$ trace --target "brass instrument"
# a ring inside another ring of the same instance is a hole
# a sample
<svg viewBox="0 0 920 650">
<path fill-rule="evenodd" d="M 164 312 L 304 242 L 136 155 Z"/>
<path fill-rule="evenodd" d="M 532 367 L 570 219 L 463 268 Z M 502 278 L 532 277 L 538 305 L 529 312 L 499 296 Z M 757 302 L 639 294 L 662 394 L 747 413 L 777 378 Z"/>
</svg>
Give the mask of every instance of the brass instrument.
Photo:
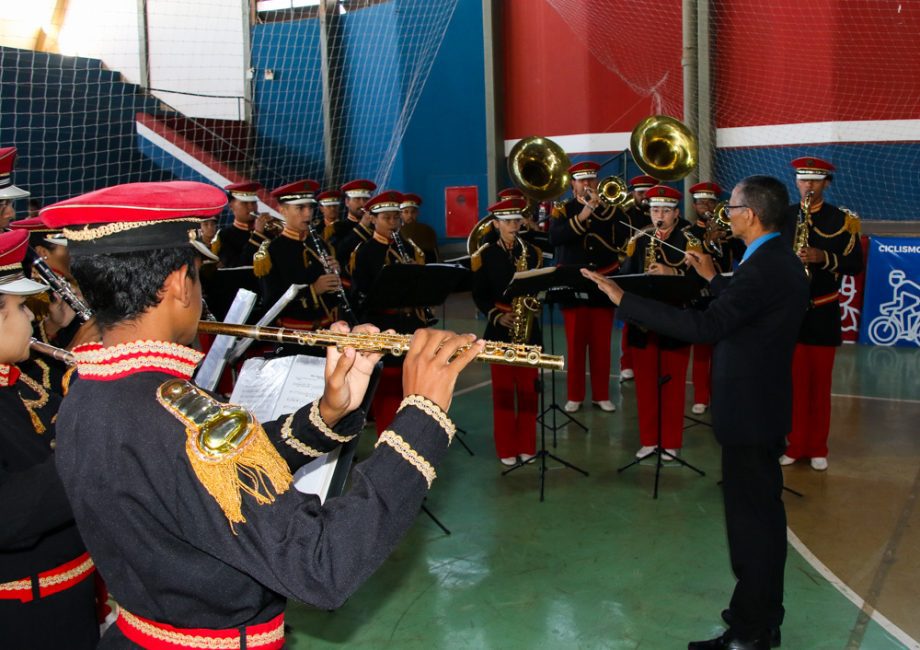
<svg viewBox="0 0 920 650">
<path fill-rule="evenodd" d="M 338 287 L 335 292 L 346 321 L 352 326 L 358 323 L 357 317 L 353 311 L 346 292 L 344 288 L 338 268 L 332 261 L 329 256 L 325 244 L 311 224 L 308 231 L 315 252 L 320 261 L 325 275 L 335 275 L 338 280 Z"/>
<path fill-rule="evenodd" d="M 674 181 L 684 178 L 694 169 L 697 163 L 698 147 L 696 138 L 684 124 L 674 118 L 661 115 L 655 115 L 644 119 L 632 131 L 630 141 L 630 151 L 637 164 L 646 174 L 663 181 Z"/>
<path fill-rule="evenodd" d="M 494 230 L 493 217 L 489 214 L 482 218 L 473 228 L 467 238 L 467 254 L 471 256 L 482 246 L 483 239 L 486 235 Z"/>
<path fill-rule="evenodd" d="M 793 249 L 797 256 L 806 248 L 809 246 L 809 238 L 808 221 L 811 203 L 814 192 L 810 189 L 806 194 L 800 208 L 798 221 L 796 226 Z M 811 280 L 811 271 L 807 262 L 803 262 L 806 275 Z"/>
<path fill-rule="evenodd" d="M 335 347 L 340 350 L 348 346 L 360 352 L 381 352 L 400 357 L 408 351 L 412 335 L 408 334 L 368 333 L 342 333 L 324 329 L 310 331 L 209 322 L 201 321 L 198 328 L 198 332 L 280 343 L 313 346 Z M 483 350 L 476 357 L 476 361 L 515 366 L 562 370 L 564 366 L 564 356 L 545 354 L 540 346 L 487 341 Z M 458 354 L 469 347 L 465 346 L 459 349 Z"/>
<path fill-rule="evenodd" d="M 534 318 L 540 309 L 540 303 L 536 296 L 530 295 L 522 295 L 513 298 L 511 305 L 511 312 L 513 320 L 510 330 L 513 344 L 526 344 L 530 338 Z M 517 241 L 521 247 L 521 254 L 518 258 L 515 265 L 515 272 L 521 272 L 528 270 L 527 251 L 526 244 L 517 236 Z"/>
<path fill-rule="evenodd" d="M 508 156 L 507 161 L 509 176 L 513 184 L 521 190 L 526 197 L 538 202 L 555 199 L 568 190 L 570 180 L 568 169 L 571 165 L 570 160 L 560 145 L 547 138 L 536 136 L 532 136 L 521 140 L 514 145 Z"/>
<path fill-rule="evenodd" d="M 76 365 L 76 360 L 74 356 L 70 351 L 50 345 L 32 337 L 30 343 L 30 349 L 41 354 L 52 358 L 71 366 Z"/>
<path fill-rule="evenodd" d="M 281 234 L 285 226 L 285 220 L 282 218 L 269 213 L 270 219 L 266 224 L 264 230 L 264 235 L 270 239 L 274 238 Z M 259 213 L 253 211 L 248 213 L 255 218 L 260 217 Z"/>
<path fill-rule="evenodd" d="M 652 234 L 648 239 L 648 244 L 645 253 L 643 269 L 644 273 L 648 273 L 651 265 L 658 262 L 658 249 L 660 240 L 658 239 L 657 234 Z"/>
<path fill-rule="evenodd" d="M 727 201 L 720 201 L 716 205 L 712 212 L 707 213 L 708 217 L 706 222 L 704 238 L 704 243 L 706 247 L 715 252 L 721 257 L 723 254 L 722 241 L 732 238 L 730 222 L 726 215 L 725 208 Z"/>
</svg>

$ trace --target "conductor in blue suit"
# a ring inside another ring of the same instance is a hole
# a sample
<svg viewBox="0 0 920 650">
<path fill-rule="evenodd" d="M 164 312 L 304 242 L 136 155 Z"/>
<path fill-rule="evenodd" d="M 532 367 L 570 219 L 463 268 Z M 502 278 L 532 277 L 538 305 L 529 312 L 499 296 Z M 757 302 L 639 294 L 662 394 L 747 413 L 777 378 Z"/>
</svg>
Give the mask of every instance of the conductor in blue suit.
<svg viewBox="0 0 920 650">
<path fill-rule="evenodd" d="M 779 462 L 791 424 L 792 392 L 791 362 L 799 329 L 808 305 L 809 289 L 802 263 L 781 238 L 789 195 L 780 180 L 765 176 L 750 176 L 735 186 L 726 209 L 734 236 L 744 241 L 748 249 L 733 276 L 718 275 L 709 256 L 688 252 L 686 263 L 708 282 L 715 298 L 704 311 L 679 309 L 648 298 L 625 293 L 614 281 L 591 271 L 582 270 L 618 306 L 620 318 L 659 333 L 697 343 L 714 343 L 712 363 L 712 419 L 715 435 L 722 448 L 723 493 L 731 563 L 737 582 L 728 608 L 721 613 L 729 627 L 720 638 L 689 643 L 689 649 L 766 649 L 779 645 L 783 615 L 783 584 L 786 555 L 786 517 L 782 497 L 783 481 Z"/>
</svg>

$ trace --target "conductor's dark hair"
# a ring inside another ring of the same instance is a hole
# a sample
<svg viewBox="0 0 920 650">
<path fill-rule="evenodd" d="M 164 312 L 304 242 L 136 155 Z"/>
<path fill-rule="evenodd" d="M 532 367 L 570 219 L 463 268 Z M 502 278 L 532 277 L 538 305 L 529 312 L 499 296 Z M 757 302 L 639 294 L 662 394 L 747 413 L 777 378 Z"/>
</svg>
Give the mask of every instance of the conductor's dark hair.
<svg viewBox="0 0 920 650">
<path fill-rule="evenodd" d="M 195 281 L 198 275 L 195 263 L 199 255 L 191 246 L 185 246 L 136 252 L 100 254 L 74 257 L 71 264 L 72 272 L 96 318 L 96 323 L 102 331 L 107 331 L 122 322 L 134 320 L 161 302 L 163 285 L 170 274 L 186 265 L 188 277 Z"/>
<path fill-rule="evenodd" d="M 789 204 L 789 195 L 786 186 L 779 180 L 773 177 L 761 175 L 745 177 L 738 185 L 742 199 L 742 204 L 748 206 L 758 218 L 765 230 L 770 231 L 782 231 L 786 218 L 787 208 Z"/>
</svg>

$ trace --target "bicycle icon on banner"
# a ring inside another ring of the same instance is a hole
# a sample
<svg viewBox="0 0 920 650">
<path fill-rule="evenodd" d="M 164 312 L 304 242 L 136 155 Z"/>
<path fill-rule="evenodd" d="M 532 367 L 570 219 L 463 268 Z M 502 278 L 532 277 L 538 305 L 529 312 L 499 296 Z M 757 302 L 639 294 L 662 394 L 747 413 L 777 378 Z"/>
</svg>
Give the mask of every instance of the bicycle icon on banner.
<svg viewBox="0 0 920 650">
<path fill-rule="evenodd" d="M 890 346 L 901 340 L 920 346 L 920 285 L 908 279 L 904 270 L 894 269 L 889 273 L 889 285 L 893 288 L 892 301 L 879 305 L 880 314 L 869 323 L 868 338 L 872 343 L 882 346 Z"/>
</svg>

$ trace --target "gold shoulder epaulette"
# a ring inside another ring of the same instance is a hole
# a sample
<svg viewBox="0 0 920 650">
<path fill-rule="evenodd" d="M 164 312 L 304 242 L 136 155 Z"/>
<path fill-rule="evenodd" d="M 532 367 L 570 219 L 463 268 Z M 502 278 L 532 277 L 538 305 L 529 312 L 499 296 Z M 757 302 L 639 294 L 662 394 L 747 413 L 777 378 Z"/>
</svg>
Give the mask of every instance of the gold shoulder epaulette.
<svg viewBox="0 0 920 650">
<path fill-rule="evenodd" d="M 272 263 L 269 251 L 270 240 L 264 240 L 260 245 L 253 257 L 253 271 L 256 277 L 260 278 L 266 276 L 270 273 L 272 267 Z"/>
<path fill-rule="evenodd" d="M 292 475 L 286 463 L 272 444 L 261 426 L 247 410 L 238 406 L 221 403 L 189 382 L 181 379 L 172 379 L 160 385 L 157 394 L 158 402 L 186 427 L 186 452 L 193 470 L 200 483 L 215 500 L 227 518 L 235 535 L 234 524 L 247 522 L 242 513 L 242 492 L 248 493 L 259 505 L 272 503 L 277 495 L 286 492 L 292 483 Z"/>
<path fill-rule="evenodd" d="M 628 257 L 632 257 L 634 254 L 636 249 L 638 236 L 632 236 L 628 241 L 625 251 L 625 255 Z"/>
<path fill-rule="evenodd" d="M 68 394 L 70 387 L 71 382 L 76 370 L 77 370 L 77 366 L 76 365 L 69 367 L 62 377 L 61 383 L 62 395 L 65 396 Z"/>
<path fill-rule="evenodd" d="M 840 210 L 844 212 L 845 216 L 845 229 L 852 234 L 859 235 L 861 228 L 860 218 L 858 214 L 846 208 L 841 206 Z"/>
<path fill-rule="evenodd" d="M 220 251 L 221 247 L 220 235 L 219 231 L 215 235 L 215 236 L 211 243 L 210 247 L 213 254 L 218 255 Z"/>
<path fill-rule="evenodd" d="M 471 256 L 470 260 L 471 266 L 471 270 L 474 272 L 478 271 L 482 265 L 482 254 L 491 244 L 487 242 L 478 248 Z"/>
<path fill-rule="evenodd" d="M 353 275 L 355 270 L 356 264 L 356 257 L 358 250 L 364 242 L 360 242 L 352 251 L 349 257 L 349 262 L 348 266 L 349 270 L 349 274 Z"/>
<path fill-rule="evenodd" d="M 555 201 L 553 205 L 551 213 L 551 218 L 557 219 L 565 217 L 565 203 L 560 201 Z"/>
</svg>

